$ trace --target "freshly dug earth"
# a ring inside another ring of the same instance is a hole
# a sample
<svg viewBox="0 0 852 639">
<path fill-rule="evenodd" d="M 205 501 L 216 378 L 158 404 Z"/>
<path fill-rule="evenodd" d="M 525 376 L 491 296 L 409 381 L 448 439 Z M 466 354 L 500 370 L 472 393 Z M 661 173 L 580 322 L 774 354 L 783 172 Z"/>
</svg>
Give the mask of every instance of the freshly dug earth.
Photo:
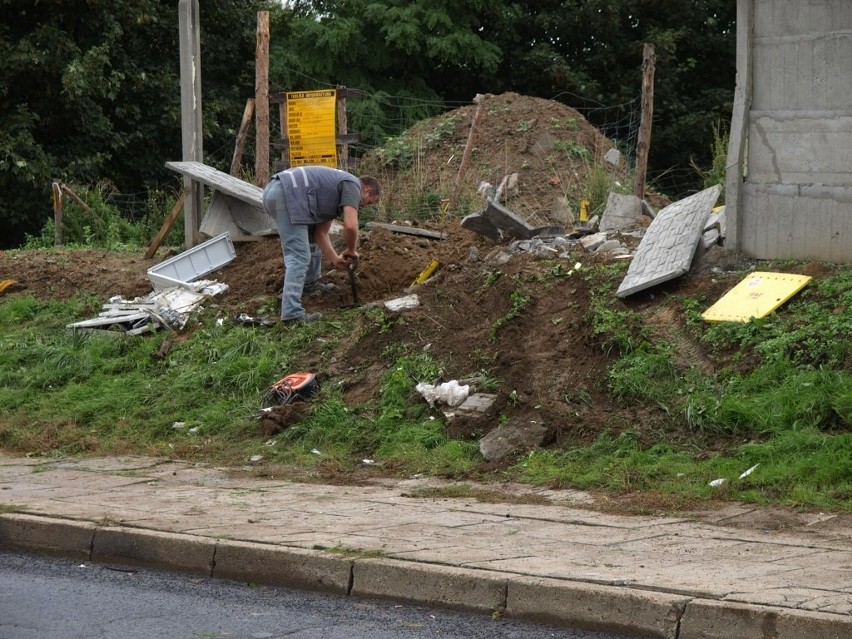
<svg viewBox="0 0 852 639">
<path fill-rule="evenodd" d="M 336 288 L 321 297 L 305 297 L 308 311 L 321 311 L 327 318 L 352 323 L 352 340 L 330 359 L 303 361 L 303 367 L 343 386 L 348 402 L 355 406 L 373 399 L 381 378 L 401 351 L 426 351 L 445 366 L 445 380 L 470 380 L 474 391 L 489 379 L 497 397 L 490 412 L 475 419 L 456 419 L 447 424 L 448 433 L 457 438 L 479 438 L 502 418 L 528 419 L 549 427 L 554 445 L 588 443 L 604 430 L 647 430 L 656 421 L 642 410 L 613 403 L 606 391 L 606 372 L 610 359 L 591 333 L 589 306 L 591 292 L 582 270 L 602 258 L 586 254 L 578 245 L 567 259 L 543 260 L 523 252 L 509 254 L 507 241 L 487 240 L 453 223 L 442 228 L 447 239 L 434 240 L 375 227 L 362 234 L 357 280 L 362 308 L 352 310 L 353 296 L 348 277 L 335 270 L 324 275 Z M 99 304 L 118 294 L 128 299 L 151 292 L 146 270 L 160 261 L 122 252 L 59 249 L 48 251 L 10 251 L 0 254 L 0 278 L 19 282 L 7 294 L 28 294 L 43 298 L 66 299 L 86 292 Z M 232 318 L 239 314 L 277 318 L 283 271 L 281 248 L 278 238 L 236 243 L 236 259 L 209 277 L 229 285 L 229 291 L 210 299 L 221 317 Z M 683 336 L 681 310 L 669 305 L 665 293 L 695 294 L 711 301 L 736 283 L 740 276 L 698 267 L 687 276 L 626 303 L 648 315 L 649 321 L 669 338 L 678 333 L 686 362 L 698 359 L 712 365 L 699 346 Z M 420 307 L 398 314 L 379 326 L 368 308 L 412 292 L 418 295 Z M 433 258 L 440 268 L 425 285 L 410 287 Z M 513 294 L 530 298 L 513 318 Z M 721 248 L 710 255 L 726 258 Z M 636 243 L 637 239 L 623 236 L 622 241 Z M 580 270 L 567 275 L 580 262 Z"/>
</svg>

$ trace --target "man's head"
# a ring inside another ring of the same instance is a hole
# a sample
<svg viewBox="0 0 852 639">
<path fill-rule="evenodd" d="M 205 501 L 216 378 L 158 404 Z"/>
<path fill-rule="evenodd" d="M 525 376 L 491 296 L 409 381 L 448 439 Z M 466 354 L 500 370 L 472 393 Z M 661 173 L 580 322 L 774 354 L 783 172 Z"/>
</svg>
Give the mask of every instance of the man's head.
<svg viewBox="0 0 852 639">
<path fill-rule="evenodd" d="M 360 176 L 361 188 L 361 198 L 360 205 L 365 206 L 375 204 L 378 202 L 381 196 L 381 186 L 376 178 L 368 175 Z"/>
</svg>

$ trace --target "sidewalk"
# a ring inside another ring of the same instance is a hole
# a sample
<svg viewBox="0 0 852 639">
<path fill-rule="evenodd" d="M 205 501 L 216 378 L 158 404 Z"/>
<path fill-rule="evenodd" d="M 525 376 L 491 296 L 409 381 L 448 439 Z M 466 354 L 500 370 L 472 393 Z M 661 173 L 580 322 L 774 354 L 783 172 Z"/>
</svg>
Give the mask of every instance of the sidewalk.
<svg viewBox="0 0 852 639">
<path fill-rule="evenodd" d="M 366 487 L 316 485 L 238 476 L 225 470 L 160 459 L 136 458 L 77 460 L 26 459 L 0 454 L 0 547 L 65 554 L 88 561 L 137 564 L 195 572 L 220 578 L 330 591 L 360 597 L 386 597 L 429 605 L 459 608 L 637 636 L 676 639 L 852 639 L 852 528 L 850 515 L 803 515 L 800 525 L 784 530 L 748 529 L 728 524 L 753 507 L 735 505 L 709 519 L 615 516 L 577 507 L 583 493 L 544 491 L 554 504 L 481 503 L 473 499 L 411 497 L 430 483 L 428 479 L 380 482 Z"/>
</svg>

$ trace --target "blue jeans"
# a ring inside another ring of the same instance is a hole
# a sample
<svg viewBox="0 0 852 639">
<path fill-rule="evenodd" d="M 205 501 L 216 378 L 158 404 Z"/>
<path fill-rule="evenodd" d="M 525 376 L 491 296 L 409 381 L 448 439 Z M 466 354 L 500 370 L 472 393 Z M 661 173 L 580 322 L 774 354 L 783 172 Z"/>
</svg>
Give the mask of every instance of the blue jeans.
<svg viewBox="0 0 852 639">
<path fill-rule="evenodd" d="M 263 191 L 263 203 L 265 210 L 272 216 L 276 223 L 281 243 L 285 269 L 282 295 L 281 318 L 287 320 L 303 317 L 306 313 L 301 301 L 304 286 L 319 280 L 321 273 L 321 252 L 318 246 L 311 242 L 311 225 L 292 223 L 283 197 L 283 190 L 278 179 L 274 177 Z"/>
</svg>

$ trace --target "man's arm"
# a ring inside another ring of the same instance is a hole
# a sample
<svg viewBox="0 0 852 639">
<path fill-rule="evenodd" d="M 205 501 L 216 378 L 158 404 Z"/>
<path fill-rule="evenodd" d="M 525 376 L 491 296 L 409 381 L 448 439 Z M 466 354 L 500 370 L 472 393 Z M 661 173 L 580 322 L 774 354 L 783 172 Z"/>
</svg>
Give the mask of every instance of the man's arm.
<svg viewBox="0 0 852 639">
<path fill-rule="evenodd" d="M 352 257 L 357 258 L 357 252 L 353 256 L 347 248 L 343 255 L 338 254 L 334 248 L 329 236 L 329 230 L 331 226 L 331 221 L 323 223 L 317 224 L 314 233 L 314 240 L 328 261 L 336 268 L 340 270 L 345 271 L 349 269 L 352 262 Z M 344 237 L 349 247 L 349 239 L 347 236 L 346 227 L 344 223 Z M 355 227 L 355 240 L 357 243 L 357 221 Z"/>
<path fill-rule="evenodd" d="M 343 253 L 343 257 L 349 257 L 355 259 L 359 258 L 357 248 L 359 232 L 358 223 L 358 209 L 351 206 L 344 206 L 342 215 L 343 221 L 343 236 L 345 241 L 346 247 Z"/>
</svg>

